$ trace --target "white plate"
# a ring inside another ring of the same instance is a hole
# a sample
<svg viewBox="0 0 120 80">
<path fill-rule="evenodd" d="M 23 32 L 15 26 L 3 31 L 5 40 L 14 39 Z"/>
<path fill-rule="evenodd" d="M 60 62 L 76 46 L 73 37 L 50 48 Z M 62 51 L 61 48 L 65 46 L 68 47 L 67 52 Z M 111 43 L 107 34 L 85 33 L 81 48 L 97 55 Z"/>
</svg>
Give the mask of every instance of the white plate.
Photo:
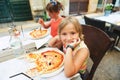
<svg viewBox="0 0 120 80">
<path fill-rule="evenodd" d="M 50 77 L 55 75 L 61 72 L 64 68 L 63 64 L 65 64 L 63 62 L 64 62 L 64 58 L 63 59 L 63 61 L 60 66 L 60 68 L 59 69 L 54 71 L 50 73 L 41 74 L 41 72 L 39 76 L 42 77 Z M 38 54 L 36 53 L 41 53 L 47 51 L 53 50 L 58 52 L 63 55 L 63 58 L 64 56 L 64 53 L 63 52 L 56 48 L 45 48 L 41 49 L 38 51 L 32 53 Z M 39 74 L 39 73 L 38 72 L 38 74 Z"/>
<path fill-rule="evenodd" d="M 47 30 L 47 33 L 44 35 L 38 38 L 34 38 L 29 34 L 33 31 L 35 30 L 33 30 L 28 33 L 28 37 L 31 39 L 38 39 L 46 37 L 49 33 L 50 32 L 46 29 L 41 29 L 43 30 Z M 38 30 L 37 28 L 36 30 Z"/>
<path fill-rule="evenodd" d="M 41 74 L 40 77 L 51 77 L 56 75 L 63 71 L 64 67 L 65 66 L 61 66 L 59 69 L 51 73 L 45 74 Z"/>
</svg>

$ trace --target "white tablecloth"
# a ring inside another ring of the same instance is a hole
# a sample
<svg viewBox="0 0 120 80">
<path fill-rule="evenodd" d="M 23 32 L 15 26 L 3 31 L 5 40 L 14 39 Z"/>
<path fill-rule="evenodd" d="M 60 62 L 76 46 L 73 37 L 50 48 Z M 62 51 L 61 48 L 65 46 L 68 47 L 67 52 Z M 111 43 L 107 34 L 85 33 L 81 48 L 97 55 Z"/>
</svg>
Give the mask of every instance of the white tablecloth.
<svg viewBox="0 0 120 80">
<path fill-rule="evenodd" d="M 30 38 L 26 36 L 23 38 L 22 36 L 21 38 L 23 45 L 24 46 L 29 44 L 34 43 L 36 48 L 39 48 L 40 47 L 47 42 L 48 42 L 51 37 L 50 35 L 47 36 L 43 38 L 37 39 L 30 39 Z M 9 42 L 10 36 L 3 36 L 5 37 L 0 37 L 0 51 L 3 51 L 1 50 L 9 47 Z"/>
<path fill-rule="evenodd" d="M 23 35 L 26 37 L 20 36 L 20 37 L 22 41 L 24 49 L 25 49 L 25 51 L 30 49 L 34 47 L 36 47 L 38 49 L 39 48 L 50 40 L 51 36 L 49 35 L 48 35 L 45 37 L 38 39 L 34 40 L 36 39 L 30 39 L 32 38 L 28 37 L 29 36 L 25 34 L 29 34 L 27 32 Z M 12 51 L 14 50 L 10 49 L 7 48 L 9 48 L 9 44 L 10 36 L 3 36 L 5 37 L 0 37 L 0 62 L 3 61 L 7 60 L 14 57 Z"/>
<path fill-rule="evenodd" d="M 11 76 L 19 73 L 24 72 L 30 67 L 28 63 L 28 61 L 27 63 L 24 59 L 14 58 L 15 59 L 11 59 L 11 60 L 0 63 L 0 80 L 30 80 L 28 78 L 22 75 L 17 76 L 12 78 L 8 78 Z M 65 77 L 64 72 L 65 71 L 63 71 L 59 73 L 54 76 L 47 78 L 40 78 L 39 76 L 40 79 L 38 80 L 71 80 L 69 78 Z"/>
<path fill-rule="evenodd" d="M 103 16 L 95 17 L 95 19 L 102 20 L 102 21 L 106 21 L 106 22 L 118 25 L 120 25 L 119 22 L 120 24 L 120 13 L 115 13 L 117 14 L 111 14 L 107 16 Z"/>
<path fill-rule="evenodd" d="M 11 76 L 19 73 L 27 71 L 28 68 L 30 68 L 30 64 L 29 65 L 27 61 L 25 61 L 24 59 L 20 59 L 20 58 L 9 59 L 11 60 L 5 61 L 0 63 L 0 80 L 30 80 L 26 77 L 24 75 L 20 75 L 13 78 L 9 78 Z M 25 46 L 25 45 L 28 45 L 32 43 L 35 43 L 36 46 L 39 48 L 40 46 L 42 46 L 44 43 L 48 42 L 49 39 L 52 37 L 49 35 L 41 39 L 38 40 L 27 39 L 25 40 L 23 39 L 23 44 Z M 40 79 L 39 80 L 70 80 L 71 79 L 66 77 L 64 74 L 64 71 L 63 70 L 59 73 L 56 74 L 57 74 L 51 77 L 48 78 L 41 78 L 39 77 Z M 9 36 L 5 36 L 5 37 L 0 38 L 0 45 L 3 45 L 1 46 L 1 49 L 3 49 L 9 46 L 9 39 L 8 38 L 9 38 Z M 6 51 L 3 52 L 7 54 L 10 53 L 10 51 L 7 51 L 7 53 L 6 53 Z M 34 80 L 38 80 L 38 78 L 37 79 L 36 78 Z M 5 40 L 6 42 L 4 42 Z M 2 51 L 0 51 L 1 53 Z M 2 57 L 0 57 L 1 59 Z M 7 55 L 10 56 L 10 55 Z M 1 54 L 0 55 L 1 56 Z M 3 41 L 3 42 L 2 42 Z M 4 57 L 4 56 L 3 56 Z M 80 80 L 81 80 L 81 79 Z"/>
</svg>

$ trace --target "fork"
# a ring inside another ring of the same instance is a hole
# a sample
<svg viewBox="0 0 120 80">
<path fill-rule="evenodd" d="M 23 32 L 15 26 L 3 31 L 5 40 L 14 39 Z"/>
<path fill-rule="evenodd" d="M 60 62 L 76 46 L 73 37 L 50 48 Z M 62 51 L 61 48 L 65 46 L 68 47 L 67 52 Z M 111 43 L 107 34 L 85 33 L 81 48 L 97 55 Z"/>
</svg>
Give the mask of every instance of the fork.
<svg viewBox="0 0 120 80">
<path fill-rule="evenodd" d="M 40 28 L 39 29 L 41 34 L 42 29 L 40 24 Z"/>
<path fill-rule="evenodd" d="M 40 32 L 42 30 L 40 25 Z"/>
</svg>

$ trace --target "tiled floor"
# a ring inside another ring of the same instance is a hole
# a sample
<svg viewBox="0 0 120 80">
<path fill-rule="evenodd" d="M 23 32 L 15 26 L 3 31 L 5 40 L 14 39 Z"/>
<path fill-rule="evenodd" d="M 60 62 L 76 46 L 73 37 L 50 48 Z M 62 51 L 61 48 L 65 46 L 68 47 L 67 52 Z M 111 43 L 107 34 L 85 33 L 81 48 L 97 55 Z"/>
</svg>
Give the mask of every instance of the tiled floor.
<svg viewBox="0 0 120 80">
<path fill-rule="evenodd" d="M 111 51 L 107 52 L 107 53 L 104 57 L 99 65 L 95 74 L 93 80 L 120 80 L 120 52 L 119 52 L 115 50 Z"/>
<path fill-rule="evenodd" d="M 111 50 L 113 51 L 108 51 L 102 60 L 99 66 L 98 67 L 93 79 L 94 80 L 120 80 L 120 52 L 116 50 Z M 33 26 L 40 25 L 38 24 L 33 21 L 26 21 L 24 22 L 15 22 L 16 25 L 23 25 L 24 27 L 22 28 L 27 29 L 28 29 L 32 27 Z M 9 28 L 8 29 L 8 25 L 10 25 L 10 23 L 6 23 L 8 24 L 0 24 L 0 37 L 8 34 L 8 32 L 7 32 Z M 120 48 L 120 44 L 119 42 L 119 46 Z M 27 26 L 24 26 L 25 25 Z"/>
</svg>

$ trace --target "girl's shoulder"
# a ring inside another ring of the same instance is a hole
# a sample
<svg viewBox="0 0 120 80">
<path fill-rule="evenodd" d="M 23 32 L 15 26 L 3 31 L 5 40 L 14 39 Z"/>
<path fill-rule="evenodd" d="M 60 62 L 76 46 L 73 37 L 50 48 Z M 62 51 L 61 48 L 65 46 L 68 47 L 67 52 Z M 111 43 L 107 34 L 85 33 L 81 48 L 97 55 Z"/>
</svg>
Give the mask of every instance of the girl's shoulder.
<svg viewBox="0 0 120 80">
<path fill-rule="evenodd" d="M 84 41 L 79 42 L 81 43 L 74 49 L 77 50 L 83 48 L 88 48 L 86 44 L 85 45 Z"/>
<path fill-rule="evenodd" d="M 65 18 L 60 17 L 62 18 L 58 18 L 57 20 L 53 19 L 50 20 L 51 23 L 59 23 Z"/>
<path fill-rule="evenodd" d="M 76 52 L 77 52 L 82 49 L 86 50 L 85 49 L 88 51 L 89 51 L 87 45 L 83 42 L 85 41 L 81 41 L 79 45 L 76 47 L 75 46 L 74 53 L 75 56 Z"/>
</svg>

